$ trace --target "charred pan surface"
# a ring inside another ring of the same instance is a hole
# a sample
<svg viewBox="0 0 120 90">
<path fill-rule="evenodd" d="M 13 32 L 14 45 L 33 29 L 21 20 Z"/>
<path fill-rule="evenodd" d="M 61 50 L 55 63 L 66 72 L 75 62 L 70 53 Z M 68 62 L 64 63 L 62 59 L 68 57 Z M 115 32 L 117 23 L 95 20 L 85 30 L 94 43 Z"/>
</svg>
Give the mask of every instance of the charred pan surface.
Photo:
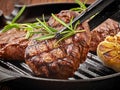
<svg viewBox="0 0 120 90">
<path fill-rule="evenodd" d="M 119 25 L 119 23 L 111 19 L 108 19 L 100 25 L 98 27 L 91 31 L 91 37 L 92 35 L 91 40 L 90 47 L 90 51 L 96 52 L 98 44 L 105 39 L 108 35 L 112 35 L 112 36 L 117 34 L 120 30 Z"/>
<path fill-rule="evenodd" d="M 25 35 L 27 34 L 23 31 L 18 30 L 14 29 L 12 30 L 10 30 L 6 32 L 2 33 L 0 33 L 0 58 L 1 58 L 5 60 L 19 60 L 23 61 L 24 60 L 24 56 L 25 48 L 27 47 L 28 41 L 29 40 L 25 39 Z"/>
<path fill-rule="evenodd" d="M 44 77 L 49 78 L 53 78 L 66 79 L 69 77 L 73 76 L 74 72 L 78 69 L 80 63 L 82 63 L 85 61 L 87 54 L 89 50 L 90 39 L 91 39 L 89 28 L 87 23 L 86 22 L 81 25 L 78 26 L 78 29 L 81 30 L 87 30 L 84 32 L 75 34 L 75 35 L 62 41 L 56 46 L 55 45 L 56 39 L 52 39 L 41 41 L 31 40 L 28 45 L 25 52 L 25 58 L 26 62 L 32 70 L 36 76 Z M 67 23 L 68 23 L 73 16 L 78 15 L 74 12 L 68 11 L 63 11 L 56 15 L 57 16 L 61 19 Z M 56 21 L 51 17 L 48 22 L 50 26 L 51 26 L 58 29 L 58 30 L 62 27 L 64 27 L 61 24 Z"/>
</svg>

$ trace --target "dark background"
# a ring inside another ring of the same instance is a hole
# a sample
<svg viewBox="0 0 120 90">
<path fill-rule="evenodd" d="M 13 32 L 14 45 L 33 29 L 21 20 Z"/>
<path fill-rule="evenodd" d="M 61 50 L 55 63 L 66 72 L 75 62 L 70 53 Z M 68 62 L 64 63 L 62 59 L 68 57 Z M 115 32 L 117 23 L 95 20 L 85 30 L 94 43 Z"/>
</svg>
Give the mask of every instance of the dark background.
<svg viewBox="0 0 120 90">
<path fill-rule="evenodd" d="M 48 3 L 52 3 L 55 2 L 53 3 L 66 2 L 73 2 L 76 0 L 0 0 L 0 10 L 2 10 L 4 14 L 5 15 L 9 15 L 12 11 L 14 8 L 14 4 L 19 4 L 22 5 L 20 4 L 24 5 L 23 4 L 27 5 L 34 4 L 46 3 L 50 2 Z M 91 3 L 96 0 L 87 0 L 87 3 Z M 80 1 L 84 1 L 86 0 L 82 0 Z"/>
</svg>

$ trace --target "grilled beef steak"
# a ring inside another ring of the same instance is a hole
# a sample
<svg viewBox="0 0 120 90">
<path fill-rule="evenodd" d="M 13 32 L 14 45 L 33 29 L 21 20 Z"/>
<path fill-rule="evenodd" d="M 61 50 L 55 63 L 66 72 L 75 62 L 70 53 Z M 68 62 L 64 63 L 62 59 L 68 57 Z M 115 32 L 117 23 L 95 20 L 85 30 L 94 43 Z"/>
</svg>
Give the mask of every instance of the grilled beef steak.
<svg viewBox="0 0 120 90">
<path fill-rule="evenodd" d="M 78 29 L 81 30 L 85 29 L 85 32 L 75 34 L 75 35 L 62 41 L 56 46 L 55 47 L 55 43 L 57 40 L 53 38 L 53 39 L 46 40 L 42 41 L 31 40 L 28 45 L 25 52 L 25 58 L 26 62 L 32 70 L 36 76 L 51 78 L 67 79 L 69 77 L 73 76 L 74 72 L 78 69 L 80 63 L 82 63 L 85 61 L 87 54 L 89 50 L 90 39 L 91 39 L 89 28 L 86 22 L 81 25 L 78 26 Z M 72 11 L 61 11 L 60 13 L 56 15 L 59 18 L 67 23 L 71 21 L 70 20 L 71 18 L 76 16 L 78 14 Z M 51 17 L 48 22 L 49 25 L 57 29 L 58 30 L 62 28 L 60 27 L 64 27 L 63 26 Z"/>
<path fill-rule="evenodd" d="M 91 40 L 90 47 L 90 51 L 96 52 L 98 44 L 102 41 L 109 35 L 116 35 L 120 30 L 118 22 L 115 21 L 111 19 L 107 19 L 107 20 L 93 30 L 91 32 Z"/>
<path fill-rule="evenodd" d="M 26 32 L 14 29 L 8 31 L 7 32 L 1 33 L 0 34 L 0 58 L 4 59 L 5 60 L 24 60 L 24 53 L 28 43 L 28 41 L 29 40 L 25 39 Z"/>
<path fill-rule="evenodd" d="M 85 22 L 80 25 L 79 25 L 77 29 L 82 30 L 87 30 L 84 32 L 75 34 L 75 35 L 71 37 L 64 40 L 57 45 L 59 46 L 55 46 L 55 43 L 57 40 L 53 38 L 53 39 L 41 41 L 31 40 L 33 39 L 29 40 L 25 39 L 26 32 L 15 29 L 10 30 L 4 33 L 0 33 L 0 58 L 2 58 L 5 60 L 25 60 L 26 62 L 33 71 L 36 76 L 46 77 L 51 78 L 65 78 L 65 79 L 72 76 L 79 66 L 79 64 L 84 62 L 85 60 L 90 46 L 90 51 L 94 51 L 96 52 L 97 45 L 102 41 L 103 41 L 106 36 L 109 35 L 114 35 L 120 31 L 118 23 L 110 19 L 109 19 L 103 23 L 99 26 L 90 32 L 89 29 L 87 22 Z M 56 15 L 56 16 L 66 23 L 69 23 L 71 18 L 73 18 L 80 14 L 79 13 L 72 11 L 68 10 L 64 10 L 57 14 Z M 48 25 L 58 30 L 62 29 L 64 26 L 62 25 L 52 17 L 47 21 Z M 92 42 L 91 39 L 91 35 L 92 37 Z M 34 38 L 34 37 L 35 36 L 31 37 Z"/>
</svg>

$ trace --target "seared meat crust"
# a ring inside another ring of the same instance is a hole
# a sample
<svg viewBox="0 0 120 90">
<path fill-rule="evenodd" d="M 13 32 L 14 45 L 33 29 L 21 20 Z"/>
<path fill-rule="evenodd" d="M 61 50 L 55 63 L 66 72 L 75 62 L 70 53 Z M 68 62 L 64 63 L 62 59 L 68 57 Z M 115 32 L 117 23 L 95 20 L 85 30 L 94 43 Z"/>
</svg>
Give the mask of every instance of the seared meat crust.
<svg viewBox="0 0 120 90">
<path fill-rule="evenodd" d="M 56 14 L 56 16 L 66 23 L 69 23 L 71 19 L 79 15 L 80 14 L 74 11 L 67 10 L 63 10 L 58 14 Z M 63 25 L 61 24 L 52 17 L 50 17 L 50 19 L 48 21 L 49 26 L 50 26 L 58 30 L 62 29 L 63 27 Z"/>
</svg>

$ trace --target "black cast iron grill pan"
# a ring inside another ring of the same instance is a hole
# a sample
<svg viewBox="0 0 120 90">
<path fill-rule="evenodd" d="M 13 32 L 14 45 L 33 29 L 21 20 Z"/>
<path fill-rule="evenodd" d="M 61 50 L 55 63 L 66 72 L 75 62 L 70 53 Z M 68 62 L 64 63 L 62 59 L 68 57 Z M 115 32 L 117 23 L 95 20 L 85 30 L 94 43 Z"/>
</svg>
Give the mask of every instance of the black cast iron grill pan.
<svg viewBox="0 0 120 90">
<path fill-rule="evenodd" d="M 35 76 L 27 65 L 23 62 L 12 62 L 0 60 L 0 89 L 2 89 L 2 87 L 6 86 L 16 90 L 21 89 L 26 89 L 24 88 L 31 89 L 42 89 L 46 90 L 44 89 L 68 90 L 91 90 L 112 90 L 118 88 L 120 88 L 119 86 L 120 80 L 120 73 L 118 73 L 111 69 L 103 65 L 101 61 L 97 56 L 95 53 L 88 52 L 87 59 L 83 64 L 80 64 L 80 66 L 76 72 L 75 72 L 73 77 L 71 77 L 66 80 L 55 79 L 41 78 Z M 50 3 L 48 4 L 47 4 L 27 6 L 26 10 L 23 14 L 19 19 L 18 22 L 34 22 L 35 18 L 37 17 L 41 18 L 42 14 L 45 13 L 45 16 L 47 20 L 50 16 L 51 12 L 53 13 L 57 13 L 62 10 L 69 9 L 72 7 L 77 7 L 77 5 L 73 3 Z M 4 17 L 9 21 L 11 21 L 14 16 L 15 16 L 22 6 L 18 5 L 16 5 L 14 10 L 13 11 L 10 16 Z M 41 12 L 38 12 L 39 11 Z"/>
</svg>

